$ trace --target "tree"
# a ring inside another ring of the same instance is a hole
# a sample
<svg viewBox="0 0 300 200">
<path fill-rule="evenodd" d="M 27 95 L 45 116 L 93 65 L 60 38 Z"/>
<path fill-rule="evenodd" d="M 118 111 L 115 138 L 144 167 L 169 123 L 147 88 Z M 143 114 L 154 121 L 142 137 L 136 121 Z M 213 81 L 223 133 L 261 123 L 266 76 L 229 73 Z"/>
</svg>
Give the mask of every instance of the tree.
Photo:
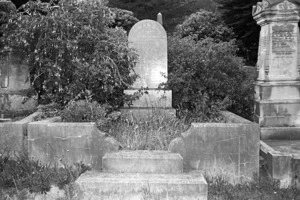
<svg viewBox="0 0 300 200">
<path fill-rule="evenodd" d="M 4 33 L 1 39 L 6 48 L 1 53 L 2 55 L 9 52 L 22 57 L 27 63 L 30 68 L 30 78 L 32 85 L 39 97 L 39 103 L 48 103 L 53 101 L 64 105 L 73 99 L 85 98 L 87 96 L 101 104 L 108 103 L 113 106 L 120 106 L 126 98 L 122 91 L 132 84 L 136 77 L 132 72 L 133 67 L 137 57 L 128 46 L 126 32 L 121 28 L 109 28 L 114 21 L 114 13 L 100 1 L 94 0 L 84 2 L 72 1 L 61 1 L 57 6 L 53 6 L 37 1 L 30 1 L 22 7 L 23 11 L 11 16 L 8 24 L 4 26 Z M 44 10 L 44 15 L 39 11 Z"/>
<path fill-rule="evenodd" d="M 220 12 L 225 22 L 228 26 L 233 28 L 234 33 L 237 35 L 237 39 L 243 42 L 239 46 L 240 48 L 239 55 L 243 56 L 246 60 L 247 64 L 252 65 L 256 64 L 258 48 L 259 36 L 260 30 L 260 26 L 256 24 L 256 23 L 252 16 L 252 6 L 257 4 L 258 0 L 250 0 L 246 1 L 234 0 L 215 0 L 217 4 L 218 9 Z"/>
<path fill-rule="evenodd" d="M 181 24 L 177 27 L 176 31 L 168 40 L 168 80 L 167 85 L 173 92 L 173 106 L 184 110 L 188 110 L 187 114 L 192 116 L 195 115 L 205 121 L 216 118 L 218 111 L 222 109 L 227 109 L 237 114 L 251 120 L 253 112 L 254 93 L 253 80 L 243 69 L 244 62 L 242 58 L 237 56 L 237 52 L 238 48 L 232 31 L 223 21 L 218 15 L 207 11 L 200 11 L 191 15 Z"/>
<path fill-rule="evenodd" d="M 228 28 L 218 13 L 204 10 L 201 10 L 197 12 L 192 14 L 186 19 L 185 19 L 183 23 L 177 26 L 176 30 L 176 34 L 180 36 L 179 37 L 183 38 L 188 36 L 189 37 L 196 41 L 202 40 L 206 38 L 211 38 L 216 42 L 222 42 L 233 40 L 234 36 L 232 29 Z"/>
<path fill-rule="evenodd" d="M 157 13 L 161 12 L 163 16 L 164 20 L 164 26 L 168 32 L 173 31 L 174 27 L 178 24 L 182 22 L 186 16 L 191 14 L 202 8 L 207 9 L 214 9 L 213 1 L 209 0 L 204 0 L 200 1 L 196 0 L 110 0 L 108 5 L 111 7 L 115 7 L 132 11 L 137 18 L 141 20 L 144 19 L 151 19 L 156 20 Z"/>
</svg>

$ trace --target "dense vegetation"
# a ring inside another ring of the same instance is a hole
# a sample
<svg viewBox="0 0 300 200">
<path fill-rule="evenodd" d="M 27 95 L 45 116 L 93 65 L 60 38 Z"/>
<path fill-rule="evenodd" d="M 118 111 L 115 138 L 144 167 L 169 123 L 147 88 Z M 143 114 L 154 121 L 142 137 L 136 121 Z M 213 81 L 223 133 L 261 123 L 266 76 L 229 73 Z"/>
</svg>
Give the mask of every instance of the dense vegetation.
<svg viewBox="0 0 300 200">
<path fill-rule="evenodd" d="M 238 49 L 237 42 L 234 38 L 234 32 L 224 22 L 219 14 L 208 11 L 202 10 L 189 16 L 183 23 L 178 25 L 173 35 L 169 37 L 168 45 L 168 49 L 169 56 L 168 60 L 169 72 L 168 86 L 173 92 L 173 106 L 180 108 L 193 118 L 197 118 L 201 121 L 208 121 L 216 118 L 219 110 L 226 109 L 246 118 L 251 119 L 252 115 L 254 96 L 254 90 L 253 86 L 254 80 L 243 68 L 244 63 L 242 58 L 237 56 Z"/>
</svg>

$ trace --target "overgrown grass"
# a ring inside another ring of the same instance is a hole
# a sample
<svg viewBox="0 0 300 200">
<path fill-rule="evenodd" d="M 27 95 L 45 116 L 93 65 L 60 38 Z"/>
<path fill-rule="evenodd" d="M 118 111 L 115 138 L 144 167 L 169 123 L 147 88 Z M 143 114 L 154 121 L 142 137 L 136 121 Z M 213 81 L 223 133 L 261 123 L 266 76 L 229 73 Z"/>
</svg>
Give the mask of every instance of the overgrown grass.
<svg viewBox="0 0 300 200">
<path fill-rule="evenodd" d="M 32 192 L 39 193 L 45 193 L 49 191 L 52 185 L 59 186 L 57 187 L 62 188 L 71 182 L 75 181 L 80 175 L 90 168 L 81 163 L 77 163 L 72 166 L 67 166 L 61 167 L 46 165 L 41 164 L 40 162 L 29 159 L 28 155 L 24 154 L 12 158 L 8 152 L 0 154 L 0 189 L 3 190 L 3 189 L 13 191 L 21 191 L 25 189 L 32 193 Z"/>
<path fill-rule="evenodd" d="M 268 179 L 270 178 L 260 176 L 260 177 L 257 176 L 253 182 L 248 182 L 240 184 L 233 185 L 223 179 L 219 177 L 211 178 L 206 177 L 208 184 L 208 200 L 300 200 L 300 189 L 297 189 L 295 186 L 287 188 L 279 188 L 279 181 L 273 180 Z"/>
<path fill-rule="evenodd" d="M 171 141 L 189 128 L 190 123 L 184 123 L 180 120 L 173 116 L 165 114 L 154 113 L 153 115 L 144 118 L 138 119 L 133 116 L 128 117 L 128 116 L 121 115 L 118 119 L 110 123 L 109 128 L 105 130 L 113 137 L 120 142 L 124 149 L 129 150 L 167 150 L 169 145 Z"/>
</svg>

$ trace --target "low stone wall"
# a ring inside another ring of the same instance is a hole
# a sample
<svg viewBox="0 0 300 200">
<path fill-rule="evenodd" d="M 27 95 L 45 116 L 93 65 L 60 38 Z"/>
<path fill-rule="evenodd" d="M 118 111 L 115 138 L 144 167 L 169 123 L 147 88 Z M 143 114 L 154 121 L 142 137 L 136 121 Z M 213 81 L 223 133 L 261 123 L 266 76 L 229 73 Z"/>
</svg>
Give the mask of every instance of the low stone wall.
<svg viewBox="0 0 300 200">
<path fill-rule="evenodd" d="M 230 112 L 222 112 L 222 114 L 225 119 L 226 123 L 193 123 L 189 130 L 181 134 L 181 137 L 174 139 L 170 144 L 169 151 L 173 152 L 180 153 L 184 160 L 184 169 L 188 171 L 191 170 L 203 170 L 208 175 L 217 176 L 221 176 L 233 183 L 239 183 L 242 181 L 252 180 L 255 173 L 259 174 L 259 158 L 260 136 L 260 128 L 258 124 L 253 123 Z"/>
<path fill-rule="evenodd" d="M 300 189 L 300 140 L 271 140 L 269 141 L 261 141 L 261 148 L 260 155 L 264 158 L 265 162 L 265 167 L 267 171 L 269 176 L 275 179 L 279 180 L 280 187 L 286 188 L 290 186 L 295 186 Z"/>
<path fill-rule="evenodd" d="M 20 154 L 20 152 L 24 152 L 25 149 L 26 151 L 26 147 L 23 142 L 25 139 L 27 135 L 27 125 L 34 120 L 34 117 L 40 114 L 36 112 L 23 119 L 19 121 L 14 122 L 10 122 L 0 123 L 0 152 L 1 154 L 5 153 L 9 153 L 10 156 L 15 156 Z"/>
<path fill-rule="evenodd" d="M 102 158 L 107 152 L 120 150 L 120 146 L 118 142 L 112 138 L 107 136 L 104 132 L 99 131 L 94 123 L 70 123 L 54 122 L 60 119 L 50 120 L 30 123 L 28 126 L 28 149 L 30 157 L 39 161 L 44 164 L 73 165 L 71 164 L 82 162 L 87 165 L 90 165 L 93 169 L 100 170 L 102 165 Z"/>
</svg>

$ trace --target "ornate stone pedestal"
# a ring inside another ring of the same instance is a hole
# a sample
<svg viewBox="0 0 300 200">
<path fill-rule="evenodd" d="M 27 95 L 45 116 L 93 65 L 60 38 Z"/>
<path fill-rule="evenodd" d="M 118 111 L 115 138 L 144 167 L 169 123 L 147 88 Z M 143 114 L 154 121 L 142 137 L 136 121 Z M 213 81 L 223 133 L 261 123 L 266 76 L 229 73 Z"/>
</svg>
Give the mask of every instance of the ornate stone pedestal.
<svg viewBox="0 0 300 200">
<path fill-rule="evenodd" d="M 262 133 L 261 137 L 264 138 L 264 127 L 300 127 L 300 78 L 299 74 L 300 62 L 300 40 L 298 23 L 300 19 L 300 2 L 293 0 L 288 1 L 272 0 L 264 0 L 253 7 L 253 14 L 254 18 L 261 27 L 257 67 L 259 72 L 258 80 L 256 84 L 255 120 L 262 128 Z M 299 136 L 300 139 L 300 131 Z"/>
</svg>

